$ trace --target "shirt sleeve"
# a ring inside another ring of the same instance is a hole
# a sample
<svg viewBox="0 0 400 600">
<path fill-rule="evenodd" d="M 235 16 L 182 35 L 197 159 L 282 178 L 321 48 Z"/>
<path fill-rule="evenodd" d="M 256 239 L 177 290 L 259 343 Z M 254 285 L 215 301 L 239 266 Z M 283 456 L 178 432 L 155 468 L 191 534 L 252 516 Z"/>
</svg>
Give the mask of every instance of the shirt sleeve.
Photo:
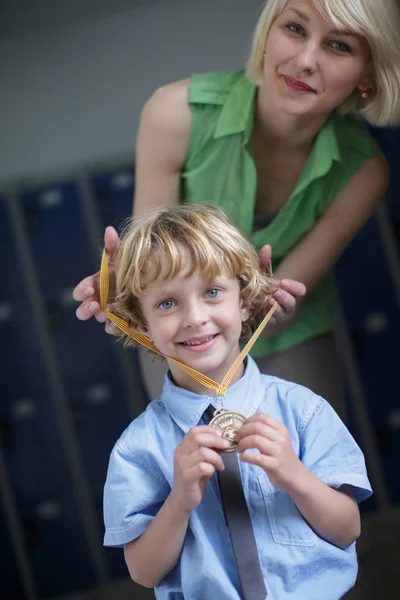
<svg viewBox="0 0 400 600">
<path fill-rule="evenodd" d="M 165 500 L 169 492 L 169 485 L 160 472 L 153 467 L 143 456 L 135 458 L 131 455 L 120 441 L 116 445 L 111 454 L 104 491 L 104 519 L 105 527 L 104 546 L 122 547 L 127 543 L 137 538 L 145 531 Z"/>
<path fill-rule="evenodd" d="M 313 413 L 303 431 L 300 457 L 305 466 L 322 481 L 331 487 L 337 489 L 345 485 L 350 487 L 352 495 L 358 503 L 368 498 L 373 493 L 367 474 L 363 453 L 346 427 L 331 406 L 325 400 L 320 399 Z"/>
</svg>

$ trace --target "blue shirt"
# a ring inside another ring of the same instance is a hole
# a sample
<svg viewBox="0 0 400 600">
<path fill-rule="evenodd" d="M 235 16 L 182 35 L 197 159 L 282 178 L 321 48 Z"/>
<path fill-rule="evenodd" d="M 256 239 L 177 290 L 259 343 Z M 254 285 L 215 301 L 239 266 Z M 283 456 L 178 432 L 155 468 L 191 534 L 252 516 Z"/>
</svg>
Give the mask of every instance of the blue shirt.
<svg viewBox="0 0 400 600">
<path fill-rule="evenodd" d="M 104 493 L 105 545 L 121 547 L 143 533 L 166 499 L 173 484 L 173 460 L 176 447 L 191 427 L 199 424 L 205 410 L 215 399 L 198 395 L 178 387 L 166 376 L 162 396 L 150 403 L 145 412 L 135 419 L 124 432 L 112 451 Z M 357 561 L 355 544 L 343 550 L 320 538 L 308 525 L 287 493 L 274 487 L 263 470 L 257 466 L 240 462 L 241 475 L 255 535 L 269 600 L 302 599 L 337 600 L 354 585 L 357 573 Z M 269 414 L 287 427 L 296 453 L 309 470 L 328 485 L 337 488 L 344 484 L 350 485 L 358 502 L 372 494 L 362 453 L 347 429 L 327 402 L 304 387 L 273 377 L 262 375 L 252 359 L 248 358 L 244 376 L 228 389 L 225 402 L 227 408 L 249 416 L 257 412 Z M 216 479 L 214 475 L 204 490 L 202 501 L 191 515 L 183 549 L 179 562 L 155 591 L 158 600 L 207 600 L 211 599 L 240 600 L 240 586 L 229 535 L 225 522 Z"/>
</svg>

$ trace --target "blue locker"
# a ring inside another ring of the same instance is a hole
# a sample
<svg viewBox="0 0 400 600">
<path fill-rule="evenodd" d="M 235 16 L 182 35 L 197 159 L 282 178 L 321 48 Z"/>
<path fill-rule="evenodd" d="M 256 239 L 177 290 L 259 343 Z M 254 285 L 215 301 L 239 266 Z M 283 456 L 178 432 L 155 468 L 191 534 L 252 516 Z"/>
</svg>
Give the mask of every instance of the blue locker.
<svg viewBox="0 0 400 600">
<path fill-rule="evenodd" d="M 389 213 L 395 224 L 398 227 L 400 223 L 400 172 L 398 167 L 398 163 L 400 152 L 400 127 L 383 127 L 381 128 L 372 128 L 372 132 L 388 162 L 390 170 L 390 179 L 389 188 L 386 194 L 386 202 Z"/>
<path fill-rule="evenodd" d="M 393 501 L 399 497 L 400 485 L 400 473 L 393 467 L 400 459 L 394 433 L 389 429 L 389 416 L 399 403 L 397 388 L 397 378 L 400 353 L 398 342 L 400 331 L 400 318 L 393 285 L 376 220 L 372 218 L 349 246 L 335 268 L 340 297 L 345 317 L 357 354 L 358 367 L 369 412 L 380 450 L 382 463 L 390 495 Z"/>
<path fill-rule="evenodd" d="M 11 229 L 3 203 L 0 203 L 0 237 L 4 264 L 7 276 L 0 283 L 0 306 L 12 308 L 2 311 L 3 317 L 0 321 L 0 349 L 2 362 L 5 368 L 1 370 L 1 416 L 3 427 L 2 445 L 9 477 L 24 530 L 31 565 L 38 593 L 44 597 L 95 585 L 78 509 L 71 488 L 71 484 L 53 405 L 49 397 L 42 355 L 37 339 L 35 326 L 19 269 L 18 255 L 11 236 Z"/>
<path fill-rule="evenodd" d="M 101 221 L 104 227 L 111 225 L 115 227 L 118 231 L 126 219 L 131 217 L 132 213 L 134 182 L 134 169 L 132 165 L 127 165 L 119 168 L 97 173 L 92 177 L 91 183 L 96 199 Z"/>
<path fill-rule="evenodd" d="M 24 591 L 21 582 L 21 578 L 19 573 L 13 548 L 5 516 L 0 505 L 0 529 L 1 533 L 0 538 L 0 577 L 2 597 L 8 600 L 20 600 L 24 598 Z"/>
<path fill-rule="evenodd" d="M 71 297 L 72 288 L 78 280 L 94 270 L 89 253 L 89 244 L 83 222 L 78 188 L 72 183 L 23 193 L 22 199 L 26 212 L 35 215 L 34 228 L 29 228 L 32 251 L 49 317 L 52 340 L 72 413 L 85 471 L 98 512 L 99 529 L 103 530 L 101 505 L 103 487 L 110 453 L 114 444 L 131 419 L 119 364 L 113 346 L 117 341 L 105 334 L 103 326 L 93 320 L 83 324 L 76 319 L 75 312 L 77 305 Z M 127 573 L 122 558 L 114 554 L 110 556 L 112 574 L 118 577 Z M 138 411 L 144 404 L 135 351 L 131 352 L 132 360 L 132 369 L 138 379 L 137 394 Z M 42 259 L 46 248 L 51 248 L 51 261 Z M 57 264 L 57 275 L 53 278 L 53 272 Z M 46 202 L 47 196 L 56 200 Z M 77 266 L 82 270 L 78 274 Z"/>
</svg>

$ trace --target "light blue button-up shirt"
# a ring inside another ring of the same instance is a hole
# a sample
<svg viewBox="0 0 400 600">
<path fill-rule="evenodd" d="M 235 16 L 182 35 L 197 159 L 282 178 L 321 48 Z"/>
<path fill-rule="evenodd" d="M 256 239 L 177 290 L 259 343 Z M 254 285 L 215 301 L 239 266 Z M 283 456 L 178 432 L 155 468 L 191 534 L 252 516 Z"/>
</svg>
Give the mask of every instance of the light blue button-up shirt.
<svg viewBox="0 0 400 600">
<path fill-rule="evenodd" d="M 166 376 L 162 396 L 150 403 L 145 412 L 135 419 L 124 432 L 112 451 L 104 493 L 105 545 L 119 547 L 143 534 L 167 497 L 173 484 L 173 460 L 176 447 L 191 427 L 199 424 L 205 410 L 215 399 L 198 395 L 178 387 Z M 355 582 L 357 571 L 355 544 L 343 550 L 320 538 L 308 525 L 287 493 L 274 487 L 263 470 L 257 466 L 240 462 L 242 482 L 252 521 L 269 600 L 338 600 Z M 310 471 L 329 486 L 337 488 L 345 484 L 351 486 L 356 501 L 362 501 L 372 493 L 362 452 L 347 429 L 327 402 L 304 387 L 273 377 L 261 375 L 254 361 L 249 356 L 243 377 L 228 389 L 225 401 L 226 408 L 249 416 L 257 412 L 264 412 L 284 424 L 288 429 L 295 452 Z M 179 562 L 155 591 L 158 600 L 240 600 L 240 586 L 228 530 L 225 523 L 215 474 L 205 488 L 202 501 L 191 515 L 183 549 Z"/>
</svg>

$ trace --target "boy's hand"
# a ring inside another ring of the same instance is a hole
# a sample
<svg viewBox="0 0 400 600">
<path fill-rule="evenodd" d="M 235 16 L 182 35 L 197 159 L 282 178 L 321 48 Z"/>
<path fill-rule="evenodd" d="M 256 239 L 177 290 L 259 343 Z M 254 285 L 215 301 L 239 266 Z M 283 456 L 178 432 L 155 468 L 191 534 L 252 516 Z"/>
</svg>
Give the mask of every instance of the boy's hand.
<svg viewBox="0 0 400 600">
<path fill-rule="evenodd" d="M 223 451 L 229 447 L 229 442 L 221 437 L 220 433 L 207 425 L 192 427 L 175 451 L 174 462 L 174 482 L 171 495 L 180 510 L 184 512 L 190 512 L 200 504 L 204 488 L 210 477 L 214 474 L 215 470 L 222 471 L 224 467 L 222 459 L 217 450 Z"/>
<path fill-rule="evenodd" d="M 245 421 L 235 437 L 238 442 L 237 452 L 244 453 L 239 457 L 242 461 L 262 467 L 275 487 L 288 492 L 302 471 L 302 464 L 294 451 L 287 428 L 276 420 L 262 413 L 258 413 Z M 260 454 L 252 452 L 243 452 L 248 449 L 258 449 Z"/>
</svg>

